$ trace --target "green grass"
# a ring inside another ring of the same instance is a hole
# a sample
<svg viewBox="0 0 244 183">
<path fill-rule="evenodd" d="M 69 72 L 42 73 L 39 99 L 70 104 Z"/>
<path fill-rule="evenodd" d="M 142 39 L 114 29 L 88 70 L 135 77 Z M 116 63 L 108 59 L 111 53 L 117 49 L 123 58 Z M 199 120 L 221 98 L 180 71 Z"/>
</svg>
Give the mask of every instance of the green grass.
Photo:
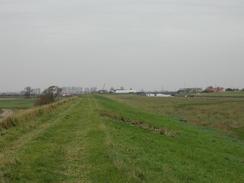
<svg viewBox="0 0 244 183">
<path fill-rule="evenodd" d="M 191 98 L 177 97 L 168 98 L 158 97 L 149 97 L 131 96 L 121 95 L 119 96 L 109 96 L 109 97 L 127 104 L 132 106 L 136 106 L 142 110 L 159 115 L 166 116 L 171 118 L 175 118 L 183 122 L 188 123 L 219 129 L 225 133 L 244 140 L 244 98 L 220 97 L 195 97 Z"/>
<path fill-rule="evenodd" d="M 244 145 L 242 141 L 226 136 L 218 131 L 181 122 L 174 118 L 161 116 L 163 115 L 143 110 L 144 106 L 123 104 L 119 100 L 100 96 L 91 96 L 87 95 L 60 105 L 50 113 L 44 113 L 40 116 L 32 118 L 9 129 L 0 138 L 0 182 L 70 182 L 119 183 L 130 182 L 135 183 L 147 182 L 151 183 L 168 182 L 244 182 Z M 175 132 L 175 136 L 157 133 L 150 129 L 155 128 L 164 128 Z M 134 121 L 139 121 L 149 125 L 147 129 L 130 123 Z M 106 116 L 101 114 L 111 114 Z"/>
<path fill-rule="evenodd" d="M 11 113 L 16 111 L 25 109 L 33 107 L 34 104 L 36 100 L 36 98 L 31 98 L 29 99 L 21 97 L 12 98 L 6 97 L 2 97 L 4 98 L 0 98 L 0 118 L 0 119 L 5 117 L 1 115 L 1 114 L 5 115 L 3 114 L 4 110 L 5 109 L 9 110 Z"/>
<path fill-rule="evenodd" d="M 4 109 L 2 108 L 11 109 L 24 109 L 32 107 L 36 99 L 34 98 L 29 99 L 23 98 L 0 98 L 0 110 L 1 108 Z"/>
</svg>

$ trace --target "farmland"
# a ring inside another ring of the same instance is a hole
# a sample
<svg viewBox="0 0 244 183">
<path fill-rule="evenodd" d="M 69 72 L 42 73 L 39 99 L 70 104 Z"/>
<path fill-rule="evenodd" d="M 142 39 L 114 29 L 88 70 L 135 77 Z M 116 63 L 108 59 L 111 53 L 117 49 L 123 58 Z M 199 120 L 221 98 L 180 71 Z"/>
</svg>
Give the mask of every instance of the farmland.
<svg viewBox="0 0 244 183">
<path fill-rule="evenodd" d="M 35 101 L 35 98 L 32 98 L 28 99 L 20 97 L 12 98 L 8 98 L 4 97 L 6 98 L 0 98 L 0 108 L 15 109 L 23 109 L 32 107 Z"/>
<path fill-rule="evenodd" d="M 209 94 L 208 97 L 195 97 L 191 98 L 177 97 L 168 98 L 160 97 L 151 97 L 129 96 L 110 96 L 110 97 L 132 106 L 136 106 L 145 111 L 164 116 L 167 116 L 171 118 L 174 118 L 185 123 L 189 123 L 202 126 L 207 127 L 218 129 L 228 135 L 244 140 L 244 98 L 239 96 L 233 95 L 225 94 L 225 98 L 223 94 Z"/>
<path fill-rule="evenodd" d="M 244 146 L 243 141 L 229 136 L 217 130 L 183 122 L 168 115 L 163 115 L 162 111 L 154 111 L 150 106 L 154 103 L 158 105 L 155 99 L 142 97 L 143 105 L 138 104 L 139 97 L 121 96 L 104 96 L 84 95 L 84 96 L 53 106 L 45 106 L 41 108 L 32 109 L 36 115 L 29 115 L 33 111 L 28 112 L 28 117 L 22 116 L 21 120 L 15 120 L 14 126 L 1 128 L 0 145 L 0 182 L 108 182 L 204 182 L 244 182 Z M 129 97 L 131 102 L 127 101 Z"/>
<path fill-rule="evenodd" d="M 18 110 L 30 108 L 33 106 L 36 99 L 35 98 L 25 99 L 27 98 L 17 97 L 13 98 L 5 97 L 0 98 L 0 118 L 6 115 L 4 114 L 5 112 L 7 116 L 8 114 Z"/>
<path fill-rule="evenodd" d="M 244 97 L 244 91 L 240 91 L 230 92 L 227 91 L 227 92 L 207 93 L 202 93 L 197 95 L 197 96 L 208 97 L 229 97 L 233 98 L 237 97 L 241 98 L 239 97 Z"/>
</svg>

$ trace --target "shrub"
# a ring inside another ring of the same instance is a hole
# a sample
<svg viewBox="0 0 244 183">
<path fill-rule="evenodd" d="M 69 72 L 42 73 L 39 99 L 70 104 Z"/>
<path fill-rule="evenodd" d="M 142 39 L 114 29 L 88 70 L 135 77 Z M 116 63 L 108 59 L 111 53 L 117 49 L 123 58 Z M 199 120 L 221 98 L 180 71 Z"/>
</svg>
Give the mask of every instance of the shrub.
<svg viewBox="0 0 244 183">
<path fill-rule="evenodd" d="M 43 105 L 55 102 L 57 100 L 61 93 L 61 89 L 59 87 L 55 86 L 51 86 L 45 90 L 44 91 L 37 101 L 36 104 L 37 105 Z"/>
<path fill-rule="evenodd" d="M 35 104 L 38 105 L 44 105 L 49 104 L 55 101 L 55 98 L 51 95 L 41 95 L 38 99 Z"/>
</svg>

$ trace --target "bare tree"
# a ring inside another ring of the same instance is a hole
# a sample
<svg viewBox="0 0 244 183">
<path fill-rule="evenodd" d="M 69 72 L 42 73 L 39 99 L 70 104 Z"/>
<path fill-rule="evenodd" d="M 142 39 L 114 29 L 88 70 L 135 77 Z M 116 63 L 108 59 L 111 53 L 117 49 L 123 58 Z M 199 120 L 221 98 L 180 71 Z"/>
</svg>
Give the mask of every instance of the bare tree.
<svg viewBox="0 0 244 183">
<path fill-rule="evenodd" d="M 40 95 L 38 102 L 37 100 L 37 105 L 43 105 L 51 103 L 57 100 L 61 95 L 62 89 L 56 86 L 51 86 L 49 87 L 45 90 L 43 92 L 41 96 Z"/>
<path fill-rule="evenodd" d="M 26 87 L 24 91 L 26 92 L 24 93 L 25 97 L 29 98 L 31 95 L 31 91 L 32 91 L 31 87 L 27 86 L 29 87 Z"/>
</svg>

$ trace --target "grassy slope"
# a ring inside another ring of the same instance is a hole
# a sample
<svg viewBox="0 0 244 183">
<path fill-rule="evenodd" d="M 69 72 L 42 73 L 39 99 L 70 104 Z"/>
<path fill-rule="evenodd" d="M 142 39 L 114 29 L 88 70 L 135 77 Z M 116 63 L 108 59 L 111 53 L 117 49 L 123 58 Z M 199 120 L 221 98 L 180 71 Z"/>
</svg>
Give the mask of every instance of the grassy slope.
<svg viewBox="0 0 244 183">
<path fill-rule="evenodd" d="M 145 111 L 165 116 L 168 116 L 183 120 L 184 121 L 203 126 L 211 127 L 219 129 L 227 133 L 244 140 L 244 98 L 209 98 L 205 97 L 203 98 L 199 97 L 193 98 L 187 98 L 175 97 L 169 98 L 151 97 L 129 96 L 110 96 L 112 98 L 131 105 L 136 106 Z"/>
<path fill-rule="evenodd" d="M 199 128 L 157 115 L 150 113 L 146 113 L 139 110 L 106 98 L 98 96 L 85 96 L 75 101 L 67 103 L 61 106 L 53 113 L 49 113 L 11 129 L 5 135 L 0 137 L 0 181 L 13 182 L 114 182 L 232 182 L 243 182 L 244 178 L 243 174 L 244 170 L 244 147 L 242 142 L 223 136 L 212 130 Z M 162 135 L 134 126 L 125 123 L 117 119 L 100 116 L 101 111 L 116 113 L 129 119 L 138 120 L 148 123 L 156 127 L 162 127 L 177 131 L 177 135 L 173 137 Z"/>
</svg>

